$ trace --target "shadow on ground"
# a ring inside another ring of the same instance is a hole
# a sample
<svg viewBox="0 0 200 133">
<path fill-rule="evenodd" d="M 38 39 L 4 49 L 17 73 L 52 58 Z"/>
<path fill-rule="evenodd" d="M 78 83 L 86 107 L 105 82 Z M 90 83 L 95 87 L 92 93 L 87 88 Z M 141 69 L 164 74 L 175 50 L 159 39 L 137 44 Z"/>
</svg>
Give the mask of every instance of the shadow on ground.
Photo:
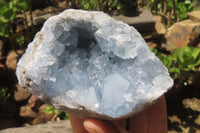
<svg viewBox="0 0 200 133">
<path fill-rule="evenodd" d="M 185 133 L 200 133 L 200 111 L 198 110 L 193 109 L 195 108 L 200 109 L 200 104 L 193 103 L 191 99 L 195 99 L 199 100 L 200 98 L 200 88 L 196 88 L 192 86 L 185 86 L 180 92 L 174 93 L 171 94 L 166 97 L 167 101 L 168 117 L 168 125 L 169 133 L 174 133 L 178 132 Z M 189 107 L 184 104 L 184 100 L 186 100 L 186 99 L 191 101 L 190 103 L 190 107 Z"/>
</svg>

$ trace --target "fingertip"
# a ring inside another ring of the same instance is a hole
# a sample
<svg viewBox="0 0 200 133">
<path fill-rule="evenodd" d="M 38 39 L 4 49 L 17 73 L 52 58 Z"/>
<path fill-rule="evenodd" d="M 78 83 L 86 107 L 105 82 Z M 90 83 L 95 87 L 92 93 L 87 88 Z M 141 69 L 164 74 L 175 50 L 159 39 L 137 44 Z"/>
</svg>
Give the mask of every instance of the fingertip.
<svg viewBox="0 0 200 133">
<path fill-rule="evenodd" d="M 90 133 L 119 133 L 118 129 L 112 122 L 108 121 L 101 120 L 95 119 L 86 119 L 83 123 L 85 129 Z"/>
</svg>

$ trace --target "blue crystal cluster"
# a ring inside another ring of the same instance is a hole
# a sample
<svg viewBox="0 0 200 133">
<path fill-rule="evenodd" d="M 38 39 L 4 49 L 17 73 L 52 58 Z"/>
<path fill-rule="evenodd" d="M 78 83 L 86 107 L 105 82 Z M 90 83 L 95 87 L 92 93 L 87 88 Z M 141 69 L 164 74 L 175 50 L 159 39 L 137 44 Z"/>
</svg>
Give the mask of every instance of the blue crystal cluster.
<svg viewBox="0 0 200 133">
<path fill-rule="evenodd" d="M 151 103 L 165 93 L 173 85 L 173 81 L 170 77 L 167 69 L 157 57 L 152 53 L 139 33 L 133 28 L 122 22 L 116 21 L 105 14 L 100 12 L 91 12 L 69 9 L 58 15 L 50 18 L 46 21 L 41 31 L 36 36 L 33 41 L 29 45 L 25 53 L 18 63 L 17 71 L 16 73 L 19 80 L 19 84 L 38 97 L 47 101 L 56 108 L 66 111 L 82 117 L 104 117 L 116 119 L 133 114 Z"/>
</svg>

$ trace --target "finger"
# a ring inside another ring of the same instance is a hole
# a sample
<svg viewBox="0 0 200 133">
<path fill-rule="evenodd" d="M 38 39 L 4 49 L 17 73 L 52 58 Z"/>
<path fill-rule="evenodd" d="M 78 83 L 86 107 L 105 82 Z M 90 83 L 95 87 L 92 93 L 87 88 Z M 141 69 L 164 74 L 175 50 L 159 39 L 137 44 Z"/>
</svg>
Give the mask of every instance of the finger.
<svg viewBox="0 0 200 133">
<path fill-rule="evenodd" d="M 85 120 L 76 117 L 72 115 L 69 115 L 72 129 L 73 131 L 73 133 L 87 133 L 87 132 L 83 126 L 83 121 Z"/>
<path fill-rule="evenodd" d="M 94 119 L 86 119 L 84 122 L 84 126 L 86 130 L 90 133 L 120 133 L 120 131 L 118 129 L 112 122 L 100 120 Z"/>
<path fill-rule="evenodd" d="M 137 114 L 134 116 L 130 118 L 129 133 L 147 133 L 147 122 L 146 111 L 144 111 L 140 112 L 139 114 Z"/>
<path fill-rule="evenodd" d="M 164 96 L 162 96 L 155 104 L 146 110 L 147 115 L 148 129 L 148 133 L 167 133 L 167 113 L 166 104 Z"/>
</svg>

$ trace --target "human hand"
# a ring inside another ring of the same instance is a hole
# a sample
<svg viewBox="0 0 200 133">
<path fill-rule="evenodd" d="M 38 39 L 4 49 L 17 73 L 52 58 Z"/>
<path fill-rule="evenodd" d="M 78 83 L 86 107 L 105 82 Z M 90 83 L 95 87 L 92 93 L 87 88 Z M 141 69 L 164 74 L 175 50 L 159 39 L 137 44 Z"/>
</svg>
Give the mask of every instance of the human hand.
<svg viewBox="0 0 200 133">
<path fill-rule="evenodd" d="M 125 119 L 118 120 L 112 121 L 107 121 L 89 118 L 90 119 L 80 119 L 74 116 L 70 115 L 70 119 L 73 132 L 74 133 L 167 133 L 167 117 L 166 104 L 164 96 L 162 96 L 156 103 L 144 111 L 143 111 L 136 115 L 130 118 L 129 124 L 129 131 L 126 131 Z"/>
</svg>

